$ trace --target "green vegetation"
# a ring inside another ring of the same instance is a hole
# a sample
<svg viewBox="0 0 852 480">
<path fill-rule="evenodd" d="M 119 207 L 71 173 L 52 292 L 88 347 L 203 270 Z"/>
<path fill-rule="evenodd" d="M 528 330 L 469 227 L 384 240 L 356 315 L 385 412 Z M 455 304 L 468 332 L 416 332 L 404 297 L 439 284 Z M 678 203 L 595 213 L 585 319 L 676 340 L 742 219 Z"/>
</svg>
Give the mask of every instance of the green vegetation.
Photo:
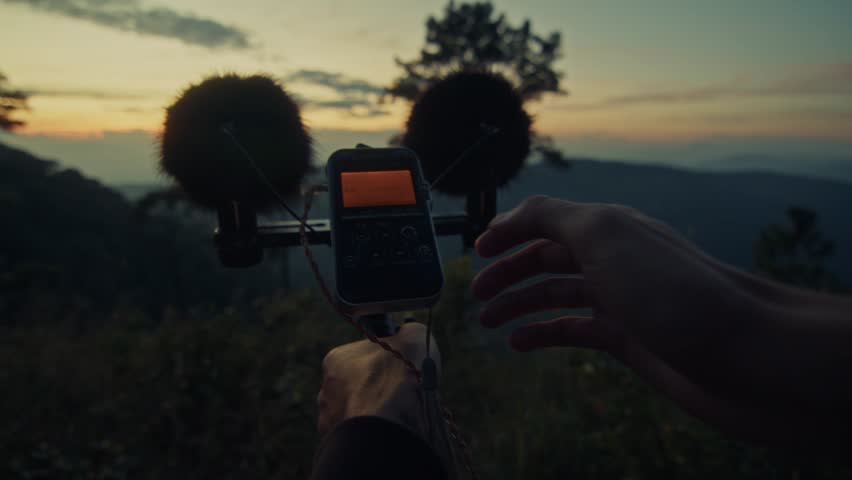
<svg viewBox="0 0 852 480">
<path fill-rule="evenodd" d="M 392 97 L 413 101 L 430 85 L 450 73 L 462 70 L 488 70 L 500 72 L 514 83 L 520 95 L 526 100 L 538 99 L 545 93 L 564 94 L 560 86 L 562 72 L 555 70 L 553 64 L 561 55 L 561 34 L 557 30 L 546 35 L 534 34 L 530 20 L 524 20 L 521 25 L 513 26 L 506 18 L 505 14 L 497 13 L 492 2 L 455 3 L 451 1 L 444 7 L 443 18 L 429 17 L 425 23 L 426 34 L 419 58 L 409 61 L 396 60 L 397 65 L 406 72 L 394 81 L 386 93 Z"/>
<path fill-rule="evenodd" d="M 0 335 L 0 388 L 4 392 L 0 417 L 0 478 L 62 478 L 77 479 L 160 478 L 306 478 L 317 437 L 314 432 L 314 399 L 319 386 L 321 358 L 333 343 L 354 338 L 346 325 L 331 320 L 330 312 L 305 292 L 282 299 L 269 298 L 253 311 L 252 320 L 230 311 L 205 319 L 176 314 L 162 319 L 156 328 L 144 327 L 152 321 L 140 312 L 118 311 L 111 325 L 83 334 L 64 328 L 60 319 L 53 325 L 4 329 Z"/>
<path fill-rule="evenodd" d="M 66 327 L 60 315 L 49 324 L 4 328 L 0 333 L 0 391 L 4 392 L 0 412 L 0 478 L 68 479 L 173 478 L 306 478 L 317 439 L 313 428 L 322 356 L 334 345 L 357 338 L 354 329 L 336 317 L 319 296 L 305 291 L 259 299 L 246 312 L 224 311 L 205 319 L 177 311 L 154 320 L 140 311 L 116 310 L 111 324 L 85 333 Z M 448 291 L 435 312 L 435 323 L 446 366 L 442 387 L 446 402 L 470 437 L 476 465 L 485 478 L 787 478 L 795 470 L 805 478 L 846 478 L 848 473 L 819 464 L 818 468 L 729 441 L 685 415 L 603 354 L 568 349 L 529 355 L 510 355 L 500 344 L 483 338 L 470 319 L 475 308 L 466 291 L 472 272 L 467 258 L 448 265 Z"/>
<path fill-rule="evenodd" d="M 790 226 L 773 224 L 766 227 L 761 231 L 754 249 L 755 264 L 758 272 L 768 277 L 785 283 L 802 287 L 833 292 L 844 292 L 845 288 L 837 277 L 826 264 L 835 253 L 835 243 L 825 238 L 818 225 L 818 214 L 813 210 L 796 206 L 788 208 L 786 212 Z"/>
</svg>

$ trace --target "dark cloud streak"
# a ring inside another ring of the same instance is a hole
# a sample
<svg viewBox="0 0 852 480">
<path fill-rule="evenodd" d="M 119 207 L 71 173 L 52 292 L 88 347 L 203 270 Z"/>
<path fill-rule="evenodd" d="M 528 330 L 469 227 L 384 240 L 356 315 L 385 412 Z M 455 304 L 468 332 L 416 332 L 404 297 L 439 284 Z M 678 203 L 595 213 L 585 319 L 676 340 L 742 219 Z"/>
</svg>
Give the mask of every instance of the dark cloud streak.
<svg viewBox="0 0 852 480">
<path fill-rule="evenodd" d="M 284 77 L 284 82 L 305 83 L 327 87 L 343 95 L 381 95 L 385 93 L 385 88 L 381 86 L 370 83 L 364 80 L 350 78 L 341 73 L 321 71 L 317 70 L 299 70 Z"/>
<path fill-rule="evenodd" d="M 187 44 L 213 48 L 221 48 L 246 49 L 251 47 L 248 36 L 243 30 L 213 20 L 175 11 L 166 7 L 143 8 L 137 0 L 0 0 L 8 4 L 26 5 L 34 9 L 87 21 L 103 26 L 124 31 L 130 31 L 145 35 L 177 39 Z"/>
<path fill-rule="evenodd" d="M 380 107 L 378 103 L 379 98 L 386 92 L 384 87 L 359 79 L 350 78 L 341 73 L 312 70 L 299 70 L 284 77 L 283 81 L 289 83 L 314 85 L 328 88 L 341 98 L 330 100 L 318 100 L 303 97 L 299 99 L 303 106 L 310 108 L 320 108 L 340 110 L 345 112 L 354 117 L 375 117 L 387 115 L 391 113 Z"/>
<path fill-rule="evenodd" d="M 28 94 L 34 97 L 48 97 L 79 98 L 97 100 L 138 100 L 152 98 L 156 98 L 156 95 L 151 93 L 127 92 L 108 91 L 72 88 L 41 88 L 35 87 L 22 89 Z"/>
<path fill-rule="evenodd" d="M 387 116 L 390 112 L 366 101 L 353 101 L 341 100 L 321 101 L 300 99 L 302 104 L 306 107 L 311 108 L 322 108 L 340 110 L 354 117 L 361 118 Z"/>
</svg>

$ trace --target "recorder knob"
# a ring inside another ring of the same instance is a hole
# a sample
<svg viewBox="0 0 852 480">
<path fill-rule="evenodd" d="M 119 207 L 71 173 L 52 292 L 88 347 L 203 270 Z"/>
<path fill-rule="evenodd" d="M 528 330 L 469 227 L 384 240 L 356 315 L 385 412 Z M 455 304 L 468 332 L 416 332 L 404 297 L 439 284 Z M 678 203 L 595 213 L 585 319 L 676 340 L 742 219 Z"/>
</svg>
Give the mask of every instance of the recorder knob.
<svg viewBox="0 0 852 480">
<path fill-rule="evenodd" d="M 412 225 L 407 225 L 402 228 L 400 233 L 403 239 L 409 240 L 413 240 L 417 238 L 417 231 Z"/>
</svg>

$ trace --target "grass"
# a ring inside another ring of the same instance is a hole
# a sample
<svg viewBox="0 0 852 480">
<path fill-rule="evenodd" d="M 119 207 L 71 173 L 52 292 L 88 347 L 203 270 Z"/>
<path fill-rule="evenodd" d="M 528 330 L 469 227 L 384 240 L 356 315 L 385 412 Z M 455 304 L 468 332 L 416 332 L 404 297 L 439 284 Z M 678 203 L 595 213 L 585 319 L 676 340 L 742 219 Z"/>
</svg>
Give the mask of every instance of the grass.
<svg viewBox="0 0 852 480">
<path fill-rule="evenodd" d="M 129 308 L 115 314 L 112 323 L 80 332 L 58 321 L 0 330 L 0 478 L 20 479 L 227 478 L 266 479 L 307 478 L 315 445 L 315 397 L 320 384 L 320 360 L 332 346 L 358 338 L 350 326 L 338 320 L 320 297 L 309 291 L 286 296 L 262 299 L 246 311 L 226 311 L 211 315 L 175 313 L 155 321 Z M 471 273 L 469 261 L 461 260 L 448 266 L 446 294 L 435 311 L 436 334 L 444 356 L 443 397 L 471 441 L 474 461 L 483 478 L 684 479 L 755 478 L 848 478 L 850 471 L 820 463 L 810 464 L 732 442 L 687 416 L 609 358 L 593 352 L 565 349 L 522 355 L 508 353 L 500 342 L 479 332 L 471 318 L 476 307 L 467 294 Z"/>
</svg>

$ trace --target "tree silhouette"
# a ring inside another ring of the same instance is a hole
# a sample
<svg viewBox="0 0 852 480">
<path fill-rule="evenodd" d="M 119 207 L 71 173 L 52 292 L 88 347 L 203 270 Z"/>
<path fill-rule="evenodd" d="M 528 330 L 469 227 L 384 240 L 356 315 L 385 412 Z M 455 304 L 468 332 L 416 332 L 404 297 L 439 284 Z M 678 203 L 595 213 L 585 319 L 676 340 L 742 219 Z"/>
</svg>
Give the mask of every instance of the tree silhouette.
<svg viewBox="0 0 852 480">
<path fill-rule="evenodd" d="M 562 73 L 553 69 L 553 62 L 560 57 L 561 36 L 559 32 L 552 32 L 545 37 L 532 32 L 530 20 L 526 20 L 519 26 L 511 26 L 503 14 L 495 15 L 494 8 L 490 2 L 462 3 L 457 5 L 451 0 L 445 8 L 443 18 L 429 17 L 426 23 L 426 44 L 420 53 L 420 58 L 407 62 L 396 58 L 396 63 L 406 72 L 386 90 L 390 96 L 413 100 L 430 84 L 451 72 L 460 70 L 487 69 L 499 72 L 514 82 L 524 100 L 536 100 L 546 93 L 564 93 L 560 88 Z"/>
<path fill-rule="evenodd" d="M 13 90 L 7 86 L 8 80 L 4 74 L 0 73 L 0 129 L 9 131 L 22 126 L 26 123 L 9 117 L 17 110 L 28 110 L 27 100 L 29 96 L 25 92 L 18 90 Z"/>
<path fill-rule="evenodd" d="M 561 55 L 561 36 L 558 30 L 545 35 L 534 34 L 530 20 L 525 20 L 519 25 L 511 25 L 504 14 L 496 14 L 492 2 L 456 3 L 451 0 L 444 9 L 442 19 L 431 16 L 426 21 L 425 46 L 421 49 L 419 58 L 410 61 L 394 60 L 405 72 L 386 89 L 388 97 L 413 101 L 429 86 L 452 72 L 463 71 L 489 71 L 501 74 L 512 82 L 524 101 L 539 100 L 545 93 L 564 94 L 560 84 L 563 73 L 554 69 L 553 64 Z M 533 139 L 533 149 L 541 154 L 548 164 L 568 167 L 569 163 L 553 145 L 552 139 L 537 135 Z M 400 141 L 397 136 L 392 143 Z"/>
<path fill-rule="evenodd" d="M 793 285 L 827 291 L 839 291 L 844 290 L 837 277 L 826 268 L 825 263 L 833 256 L 835 249 L 835 242 L 825 239 L 818 226 L 818 214 L 810 209 L 792 206 L 786 210 L 791 226 L 772 224 L 762 230 L 754 247 L 754 257 L 756 268 L 759 272 L 771 278 Z"/>
</svg>

